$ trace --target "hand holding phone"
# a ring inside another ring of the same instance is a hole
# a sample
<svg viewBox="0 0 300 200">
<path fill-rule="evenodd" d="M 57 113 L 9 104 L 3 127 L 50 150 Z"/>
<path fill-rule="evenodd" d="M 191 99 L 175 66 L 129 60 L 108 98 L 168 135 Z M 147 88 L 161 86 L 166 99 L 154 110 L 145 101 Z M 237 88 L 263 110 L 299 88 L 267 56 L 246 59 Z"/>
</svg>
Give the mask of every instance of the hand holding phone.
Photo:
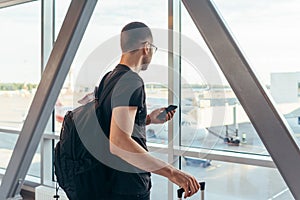
<svg viewBox="0 0 300 200">
<path fill-rule="evenodd" d="M 167 113 L 172 111 L 176 109 L 178 107 L 175 105 L 169 105 L 166 109 L 157 116 L 158 119 L 162 121 L 165 121 Z"/>
</svg>

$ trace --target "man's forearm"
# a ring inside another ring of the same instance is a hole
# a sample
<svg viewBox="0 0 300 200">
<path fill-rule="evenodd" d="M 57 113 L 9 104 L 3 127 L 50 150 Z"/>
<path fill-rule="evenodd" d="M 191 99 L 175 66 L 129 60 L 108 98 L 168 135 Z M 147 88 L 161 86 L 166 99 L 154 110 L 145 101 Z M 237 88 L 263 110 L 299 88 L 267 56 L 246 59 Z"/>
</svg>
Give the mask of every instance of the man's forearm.
<svg viewBox="0 0 300 200">
<path fill-rule="evenodd" d="M 131 136 L 133 131 L 135 117 L 137 108 L 133 107 L 118 107 L 113 109 L 110 131 L 110 138 L 109 136 L 110 144 L 110 149 L 111 153 L 142 170 L 155 173 L 169 178 L 172 173 L 175 169 L 174 167 L 152 156 L 141 146 L 134 140 L 133 140 Z"/>
<path fill-rule="evenodd" d="M 110 149 L 111 153 L 112 153 L 117 156 L 129 163 L 137 167 L 142 170 L 155 173 L 169 178 L 169 177 L 174 169 L 174 167 L 165 162 L 154 157 L 149 154 L 151 153 L 148 152 L 143 148 L 129 136 L 125 133 L 124 134 L 121 130 L 117 130 L 121 132 L 114 134 L 116 135 L 120 135 L 116 138 L 111 138 Z"/>
</svg>

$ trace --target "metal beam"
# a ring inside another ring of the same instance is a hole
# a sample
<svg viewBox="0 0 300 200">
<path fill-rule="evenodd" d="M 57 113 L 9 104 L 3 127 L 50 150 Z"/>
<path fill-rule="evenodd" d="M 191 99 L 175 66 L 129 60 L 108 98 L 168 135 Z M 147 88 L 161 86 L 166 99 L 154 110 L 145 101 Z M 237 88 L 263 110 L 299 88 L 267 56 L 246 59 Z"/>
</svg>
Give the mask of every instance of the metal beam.
<svg viewBox="0 0 300 200">
<path fill-rule="evenodd" d="M 28 2 L 37 1 L 35 0 L 0 0 L 0 8 L 3 8 L 17 5 L 25 3 L 30 3 Z"/>
<path fill-rule="evenodd" d="M 180 0 L 168 0 L 168 101 L 169 105 L 174 104 L 179 105 L 181 96 L 180 91 L 180 82 L 181 84 L 180 75 L 180 66 L 181 68 L 180 58 L 177 53 L 181 51 L 179 46 L 180 42 L 180 7 L 181 3 Z M 180 119 L 181 112 L 179 107 L 179 115 L 175 115 L 173 120 L 168 123 L 168 163 L 176 167 L 176 165 L 178 166 L 180 162 L 176 158 L 173 151 L 174 145 L 178 145 L 180 141 L 175 141 L 174 138 L 181 138 L 179 137 L 174 137 L 179 134 L 180 130 L 178 126 Z M 173 195 L 174 193 L 174 184 L 170 181 L 168 181 L 168 200 L 174 199 Z"/>
<path fill-rule="evenodd" d="M 80 43 L 89 21 L 98 0 L 73 0 L 70 6 L 49 59 L 44 72 L 42 78 L 35 95 L 28 114 L 14 150 L 6 172 L 2 180 L 2 183 L 0 189 L 0 200 L 12 198 L 19 193 L 26 174 L 28 170 L 34 154 L 42 137 L 45 128 L 65 79 Z"/>
<path fill-rule="evenodd" d="M 282 176 L 289 188 L 295 199 L 300 199 L 300 189 L 299 191 L 300 180 L 298 176 L 300 163 L 300 153 L 299 148 L 292 135 L 291 131 L 282 115 L 279 114 L 273 103 L 272 98 L 268 96 L 266 89 L 262 86 L 243 55 L 212 3 L 208 0 L 182 0 L 185 6 L 192 18 L 195 24 L 211 51 L 228 81 L 244 109 L 248 115 L 252 123 Z"/>
<path fill-rule="evenodd" d="M 52 50 L 55 40 L 55 35 L 54 31 L 55 27 L 55 0 L 41 0 L 41 29 L 42 33 L 41 42 L 41 73 L 43 73 Z M 50 140 L 41 139 L 40 151 L 41 157 L 40 164 L 40 175 L 41 179 L 40 183 L 45 185 L 47 184 L 51 184 L 53 180 L 53 173 L 49 173 L 53 171 L 53 160 L 52 156 L 53 152 L 53 142 Z M 54 135 L 55 128 L 54 119 L 55 121 L 54 110 L 47 124 L 44 132 L 53 132 Z"/>
<path fill-rule="evenodd" d="M 179 146 L 174 146 L 173 152 L 174 156 L 186 156 L 201 159 L 205 158 L 204 159 L 224 162 L 228 163 L 229 162 L 237 164 L 250 165 L 261 167 L 276 168 L 276 167 L 273 161 L 270 156 L 250 154 L 232 152 L 219 150 L 204 149 L 198 148 Z M 160 144 L 151 143 L 147 145 L 149 152 L 158 152 L 162 154 L 167 154 L 168 152 L 168 147 L 169 146 Z"/>
</svg>

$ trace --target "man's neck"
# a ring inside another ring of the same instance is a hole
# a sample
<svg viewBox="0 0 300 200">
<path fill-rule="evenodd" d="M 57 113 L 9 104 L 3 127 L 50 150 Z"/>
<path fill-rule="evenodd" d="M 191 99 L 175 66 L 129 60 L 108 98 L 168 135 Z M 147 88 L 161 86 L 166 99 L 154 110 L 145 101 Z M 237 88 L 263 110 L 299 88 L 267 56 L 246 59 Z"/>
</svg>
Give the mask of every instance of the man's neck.
<svg viewBox="0 0 300 200">
<path fill-rule="evenodd" d="M 122 54 L 121 61 L 120 59 L 120 64 L 126 65 L 127 66 L 133 71 L 137 73 L 139 73 L 141 70 L 141 59 L 134 54 L 133 54 L 125 53 L 127 54 Z"/>
</svg>

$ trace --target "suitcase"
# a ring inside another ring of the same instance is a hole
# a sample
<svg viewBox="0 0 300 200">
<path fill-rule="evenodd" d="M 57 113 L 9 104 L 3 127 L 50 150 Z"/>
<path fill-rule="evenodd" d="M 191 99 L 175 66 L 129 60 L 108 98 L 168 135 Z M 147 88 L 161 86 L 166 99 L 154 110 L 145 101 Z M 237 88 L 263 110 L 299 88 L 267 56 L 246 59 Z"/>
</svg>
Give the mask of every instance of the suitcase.
<svg viewBox="0 0 300 200">
<path fill-rule="evenodd" d="M 205 182 L 200 182 L 199 185 L 200 183 L 201 198 L 201 200 L 204 200 L 204 194 L 205 186 Z M 177 190 L 177 194 L 178 200 L 182 200 L 183 192 L 184 194 L 184 190 L 185 189 L 181 188 Z"/>
</svg>

